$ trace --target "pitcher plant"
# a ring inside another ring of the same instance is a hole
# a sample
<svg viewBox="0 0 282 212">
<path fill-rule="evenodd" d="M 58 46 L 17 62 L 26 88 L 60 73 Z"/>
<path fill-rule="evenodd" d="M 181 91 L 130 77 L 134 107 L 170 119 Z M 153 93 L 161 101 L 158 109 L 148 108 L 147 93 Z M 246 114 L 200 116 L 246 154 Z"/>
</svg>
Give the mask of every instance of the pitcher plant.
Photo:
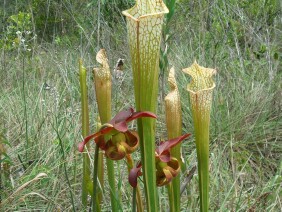
<svg viewBox="0 0 282 212">
<path fill-rule="evenodd" d="M 201 212 L 207 212 L 209 207 L 209 138 L 210 118 L 210 114 L 212 102 L 212 95 L 215 84 L 212 77 L 216 74 L 216 70 L 199 66 L 196 61 L 192 66 L 183 70 L 186 73 L 190 75 L 192 79 L 190 84 L 188 84 L 187 89 L 190 94 L 190 100 L 191 106 L 194 125 L 195 136 L 197 153 L 198 165 L 199 184 L 200 192 L 200 206 Z"/>
<path fill-rule="evenodd" d="M 168 82 L 170 87 L 170 91 L 165 98 L 166 125 L 167 126 L 168 140 L 179 136 L 182 134 L 182 116 L 180 96 L 177 85 L 175 77 L 175 72 L 174 68 L 171 68 L 169 73 Z M 168 192 L 170 207 L 171 212 L 180 212 L 180 176 L 178 175 L 172 181 L 168 186 Z M 176 158 L 181 165 L 181 142 L 172 148 L 171 152 L 172 156 Z"/>
<path fill-rule="evenodd" d="M 94 74 L 94 83 L 97 102 L 100 119 L 102 125 L 108 122 L 111 118 L 111 103 L 112 83 L 110 69 L 107 56 L 105 49 L 101 49 L 96 55 L 96 59 L 100 66 L 99 68 L 94 68 L 93 72 Z M 111 206 L 113 211 L 118 210 L 118 202 L 117 193 L 115 185 L 115 181 L 114 162 L 106 157 L 106 159 L 109 187 L 110 187 Z M 99 172 L 102 172 L 102 156 L 99 161 L 100 161 L 99 165 L 98 175 L 103 175 Z"/>
<path fill-rule="evenodd" d="M 137 111 L 150 111 L 154 113 L 156 112 L 158 85 L 159 64 L 160 46 L 162 27 L 163 19 L 168 10 L 164 3 L 160 0 L 137 0 L 135 6 L 130 9 L 122 12 L 126 17 L 129 43 L 133 73 L 135 101 Z M 156 178 L 155 173 L 151 170 L 156 170 L 155 159 L 155 119 L 142 118 L 137 120 L 138 132 L 140 139 L 141 159 L 143 166 L 143 175 L 146 198 L 147 206 L 147 211 L 158 211 L 157 202 L 158 204 L 156 185 Z"/>
<path fill-rule="evenodd" d="M 82 125 L 82 136 L 85 137 L 89 134 L 89 118 L 88 97 L 88 88 L 86 82 L 87 72 L 84 66 L 83 65 L 82 59 L 80 59 L 79 62 L 79 69 L 80 81 L 81 99 L 81 103 L 82 115 L 81 119 Z M 87 153 L 83 153 L 83 171 L 82 192 L 82 203 L 85 208 L 87 207 L 87 198 L 89 189 L 87 188 L 92 187 L 88 185 L 91 184 L 90 175 L 90 161 L 89 157 Z M 89 148 L 89 145 L 86 147 Z"/>
</svg>

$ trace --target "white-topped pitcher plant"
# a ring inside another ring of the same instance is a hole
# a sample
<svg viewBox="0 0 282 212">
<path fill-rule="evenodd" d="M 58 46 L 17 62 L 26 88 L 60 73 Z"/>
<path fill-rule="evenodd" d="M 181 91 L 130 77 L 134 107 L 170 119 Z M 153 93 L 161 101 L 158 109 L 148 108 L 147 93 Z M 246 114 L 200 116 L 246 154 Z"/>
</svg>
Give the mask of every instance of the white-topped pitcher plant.
<svg viewBox="0 0 282 212">
<path fill-rule="evenodd" d="M 133 73 L 136 110 L 139 111 L 150 111 L 156 113 L 158 86 L 159 65 L 160 45 L 163 19 L 168 10 L 164 3 L 160 0 L 137 0 L 135 6 L 123 12 L 127 20 L 127 27 Z M 137 121 L 140 140 L 141 156 L 144 184 L 148 211 L 158 211 L 157 206 L 156 176 L 154 170 L 156 170 L 155 159 L 155 119 L 142 118 Z"/>
<path fill-rule="evenodd" d="M 209 138 L 210 120 L 210 116 L 212 101 L 212 95 L 215 84 L 212 77 L 216 74 L 216 70 L 199 66 L 196 61 L 192 66 L 183 70 L 183 71 L 191 76 L 192 80 L 190 84 L 188 84 L 187 89 L 190 94 L 190 98 L 194 127 L 196 144 L 198 164 L 199 183 L 200 191 L 200 206 L 201 212 L 207 212 L 209 207 Z"/>
</svg>

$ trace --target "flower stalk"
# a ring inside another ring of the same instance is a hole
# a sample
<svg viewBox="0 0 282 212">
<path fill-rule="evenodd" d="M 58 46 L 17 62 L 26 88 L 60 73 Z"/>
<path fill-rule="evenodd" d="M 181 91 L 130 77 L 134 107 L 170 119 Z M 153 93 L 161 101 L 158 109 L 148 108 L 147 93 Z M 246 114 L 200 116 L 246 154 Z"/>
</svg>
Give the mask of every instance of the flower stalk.
<svg viewBox="0 0 282 212">
<path fill-rule="evenodd" d="M 160 0 L 137 0 L 135 6 L 130 9 L 123 12 L 127 19 L 127 23 L 128 35 L 133 73 L 134 84 L 135 102 L 137 111 L 150 111 L 155 113 L 156 109 L 158 86 L 159 60 L 162 26 L 164 14 L 168 13 L 168 10 L 164 3 Z M 141 158 L 143 166 L 143 175 L 145 191 L 147 206 L 147 210 L 153 212 L 158 210 L 157 206 L 158 202 L 156 186 L 156 178 L 155 174 L 152 170 L 156 170 L 155 159 L 155 120 L 146 118 L 142 118 L 137 121 L 140 140 Z"/>
<path fill-rule="evenodd" d="M 212 76 L 216 74 L 216 70 L 202 67 L 197 64 L 195 61 L 192 66 L 183 70 L 186 73 L 190 75 L 192 79 L 190 83 L 187 88 L 190 94 L 190 102 L 191 106 L 194 125 L 196 145 L 197 152 L 198 166 L 199 183 L 200 191 L 200 206 L 201 212 L 207 212 L 209 207 L 209 138 L 210 118 L 210 114 L 212 102 L 212 95 L 215 84 L 212 78 Z"/>
<path fill-rule="evenodd" d="M 97 144 L 95 148 L 94 158 L 94 162 L 93 179 L 93 185 L 92 202 L 93 202 L 92 207 L 92 212 L 101 211 L 100 206 L 99 196 L 97 195 L 98 185 L 97 179 L 98 175 L 98 170 L 100 169 L 96 168 L 99 166 L 99 148 Z"/>
<path fill-rule="evenodd" d="M 98 155 L 98 166 L 97 164 L 98 170 L 97 175 L 100 185 L 100 190 L 97 195 L 97 211 L 100 211 L 101 206 L 100 205 L 102 202 L 103 197 L 104 183 L 104 163 L 103 159 L 104 157 L 104 153 L 101 151 L 97 150 L 99 154 Z M 101 124 L 100 117 L 98 117 L 97 125 L 97 129 L 98 131 L 101 127 Z M 96 148 L 98 149 L 98 147 L 96 144 Z M 95 154 L 94 156 L 94 161 L 95 159 Z M 95 165 L 95 160 L 94 163 Z M 96 149 L 95 150 L 96 152 Z M 95 170 L 95 167 L 94 168 Z"/>
<path fill-rule="evenodd" d="M 170 88 L 170 92 L 165 98 L 166 123 L 168 135 L 168 140 L 179 136 L 182 134 L 182 115 L 180 97 L 175 77 L 175 72 L 174 68 L 171 68 L 169 74 L 168 81 Z M 180 212 L 180 174 L 173 179 L 171 183 L 167 186 L 169 199 L 170 209 L 171 212 Z M 181 164 L 181 142 L 171 149 L 171 155 L 177 159 Z"/>
</svg>

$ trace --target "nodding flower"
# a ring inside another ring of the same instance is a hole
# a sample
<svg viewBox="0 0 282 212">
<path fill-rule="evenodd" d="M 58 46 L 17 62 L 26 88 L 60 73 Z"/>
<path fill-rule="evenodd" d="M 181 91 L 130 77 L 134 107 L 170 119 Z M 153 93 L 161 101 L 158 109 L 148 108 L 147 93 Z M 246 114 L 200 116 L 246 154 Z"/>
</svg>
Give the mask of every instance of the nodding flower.
<svg viewBox="0 0 282 212">
<path fill-rule="evenodd" d="M 186 134 L 176 138 L 163 142 L 157 147 L 155 152 L 156 168 L 156 182 L 157 186 L 161 186 L 166 185 L 175 177 L 179 174 L 180 170 L 180 163 L 176 158 L 171 156 L 170 152 L 172 148 L 191 135 L 192 134 Z M 142 166 L 140 162 L 138 162 L 136 167 L 132 168 L 130 171 L 128 179 L 130 184 L 133 188 L 137 186 L 137 178 L 142 175 L 141 168 Z"/>
<path fill-rule="evenodd" d="M 128 154 L 130 154 L 136 150 L 139 143 L 139 139 L 138 134 L 134 131 L 128 129 L 127 123 L 135 119 L 140 118 L 148 117 L 152 118 L 156 118 L 156 115 L 150 112 L 145 111 L 139 112 L 135 112 L 133 108 L 129 108 L 118 113 L 110 122 L 103 125 L 102 126 L 99 131 L 86 137 L 78 146 L 78 151 L 83 152 L 85 146 L 90 140 L 94 139 L 99 148 L 105 151 L 105 155 L 109 158 L 113 160 L 119 160 L 123 158 Z"/>
</svg>

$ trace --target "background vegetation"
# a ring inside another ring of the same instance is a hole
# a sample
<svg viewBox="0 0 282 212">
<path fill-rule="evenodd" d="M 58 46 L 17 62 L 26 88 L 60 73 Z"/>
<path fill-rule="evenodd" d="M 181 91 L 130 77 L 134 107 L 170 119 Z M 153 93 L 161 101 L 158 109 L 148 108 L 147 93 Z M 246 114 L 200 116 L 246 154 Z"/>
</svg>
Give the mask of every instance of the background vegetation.
<svg viewBox="0 0 282 212">
<path fill-rule="evenodd" d="M 133 89 L 126 31 L 126 21 L 120 12 L 134 5 L 134 0 L 95 1 L 91 0 L 27 0 L 17 1 L 1 0 L 0 5 L 1 28 L 0 39 L 1 54 L 0 87 L 0 202 L 0 211 L 29 211 L 33 210 L 62 211 L 72 210 L 71 195 L 78 212 L 81 206 L 80 198 L 82 167 L 82 157 L 77 150 L 77 143 L 81 141 L 80 100 L 78 68 L 78 59 L 82 57 L 89 72 L 89 98 L 91 106 L 91 131 L 95 131 L 97 114 L 91 71 L 95 65 L 95 56 L 99 48 L 106 48 L 112 69 L 119 57 L 125 59 L 124 77 L 118 80 L 114 78 L 114 113 L 133 104 Z M 186 86 L 189 80 L 180 70 L 192 64 L 195 58 L 201 65 L 218 69 L 213 105 L 211 129 L 211 188 L 211 211 L 281 211 L 282 205 L 282 159 L 282 62 L 282 3 L 277 0 L 238 1 L 208 0 L 177 0 L 175 13 L 168 26 L 170 32 L 168 61 L 170 66 L 175 66 L 183 104 L 184 132 L 193 132 L 191 114 Z M 199 205 L 197 179 L 195 175 L 182 194 L 182 211 L 198 211 Z M 122 198 L 124 211 L 130 210 L 128 203 L 132 197 L 127 185 L 127 170 L 124 163 L 120 162 L 117 170 L 118 184 Z M 180 180 L 184 182 L 188 172 L 196 165 L 196 155 L 195 146 L 192 139 L 183 144 L 183 155 L 187 169 Z M 166 137 L 164 122 L 164 106 L 161 97 L 159 103 L 157 141 Z M 166 211 L 168 204 L 164 188 L 159 189 L 161 211 Z M 46 173 L 47 177 L 37 180 L 38 173 Z M 105 193 L 103 198 L 107 204 L 109 195 Z M 109 211 L 110 206 L 106 205 L 102 210 Z"/>
</svg>

